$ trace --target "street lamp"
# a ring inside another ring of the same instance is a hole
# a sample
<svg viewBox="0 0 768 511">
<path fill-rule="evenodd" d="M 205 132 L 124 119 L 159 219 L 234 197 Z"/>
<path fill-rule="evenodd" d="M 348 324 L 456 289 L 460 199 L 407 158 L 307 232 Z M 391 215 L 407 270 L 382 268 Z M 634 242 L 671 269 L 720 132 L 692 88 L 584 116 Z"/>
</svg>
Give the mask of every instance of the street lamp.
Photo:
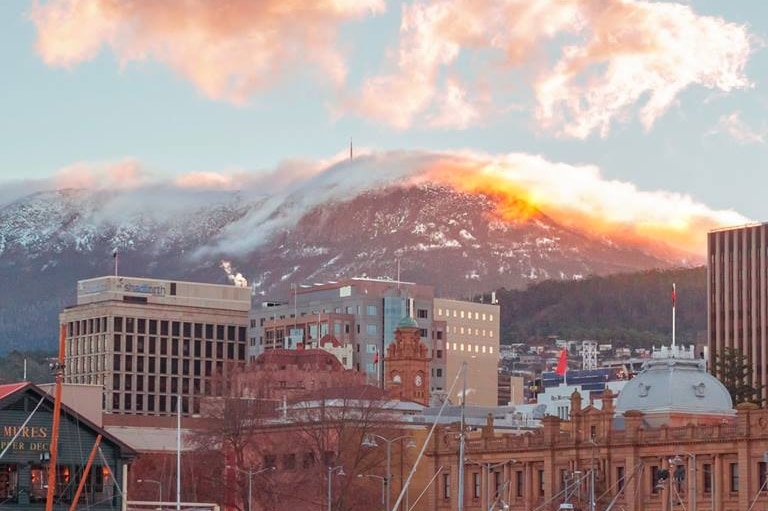
<svg viewBox="0 0 768 511">
<path fill-rule="evenodd" d="M 238 472 L 248 475 L 248 511 L 252 511 L 252 486 L 253 476 L 264 472 L 277 470 L 275 466 L 272 466 L 256 470 L 252 469 L 242 469 L 236 466 L 229 466 L 228 464 L 227 468 L 234 468 Z"/>
<path fill-rule="evenodd" d="M 385 503 L 385 497 L 386 479 L 385 477 L 373 474 L 358 474 L 357 477 L 360 478 L 366 477 L 373 478 L 381 480 L 382 485 L 381 496 L 381 503 L 384 507 Z M 388 511 L 385 507 L 385 511 Z"/>
<path fill-rule="evenodd" d="M 391 450 L 392 444 L 396 441 L 404 439 L 410 439 L 406 447 L 416 447 L 415 443 L 410 435 L 402 435 L 391 439 L 374 433 L 368 433 L 365 437 L 362 443 L 363 446 L 368 447 L 378 447 L 377 439 L 386 443 L 387 462 L 386 463 L 386 474 L 384 484 L 386 488 L 386 503 L 385 510 L 390 511 L 391 492 L 390 488 L 392 479 L 391 472 Z"/>
<path fill-rule="evenodd" d="M 158 485 L 159 495 L 159 502 L 162 507 L 163 500 L 162 493 L 162 486 L 161 482 L 155 480 L 147 479 L 137 479 L 137 483 L 149 483 L 156 484 Z"/>
<path fill-rule="evenodd" d="M 697 511 L 697 485 L 696 462 L 696 453 L 681 452 L 673 458 L 669 460 L 670 463 L 681 467 L 686 461 L 681 458 L 680 454 L 686 456 L 692 462 L 690 473 L 690 477 L 691 481 L 690 486 L 691 490 L 690 491 L 689 502 L 691 511 Z"/>
<path fill-rule="evenodd" d="M 336 471 L 338 476 L 346 476 L 343 466 L 338 466 L 332 467 L 328 466 L 327 487 L 327 496 L 328 502 L 327 507 L 328 511 L 332 511 L 332 477 Z"/>
</svg>

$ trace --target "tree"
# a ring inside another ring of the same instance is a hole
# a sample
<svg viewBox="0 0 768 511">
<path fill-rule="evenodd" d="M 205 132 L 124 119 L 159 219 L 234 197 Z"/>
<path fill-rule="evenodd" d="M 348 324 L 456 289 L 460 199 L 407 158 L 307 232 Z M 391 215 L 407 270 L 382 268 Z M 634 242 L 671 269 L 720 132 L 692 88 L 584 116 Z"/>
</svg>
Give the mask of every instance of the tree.
<svg viewBox="0 0 768 511">
<path fill-rule="evenodd" d="M 748 359 L 741 350 L 734 348 L 726 347 L 720 353 L 715 353 L 714 362 L 714 373 L 727 389 L 731 396 L 734 405 L 745 402 L 761 403 L 765 400 L 761 397 L 763 386 L 756 387 L 752 385 L 752 381 L 753 369 Z"/>
<path fill-rule="evenodd" d="M 336 375 L 338 387 L 326 386 L 310 390 L 296 383 L 303 380 L 299 370 L 308 372 L 310 382 L 320 378 L 318 367 L 282 367 L 269 364 L 255 365 L 230 371 L 226 398 L 209 398 L 200 411 L 205 424 L 192 436 L 197 446 L 195 456 L 205 461 L 196 479 L 198 499 L 246 511 L 250 494 L 253 511 L 268 509 L 275 511 L 305 509 L 325 509 L 329 467 L 343 466 L 345 475 L 334 474 L 331 481 L 334 511 L 376 508 L 382 489 L 374 479 L 356 477 L 363 474 L 385 474 L 386 450 L 364 447 L 366 437 L 373 433 L 395 438 L 399 433 L 382 389 L 363 385 L 343 373 Z M 281 395 L 281 389 L 293 391 Z M 253 474 L 249 487 L 249 471 Z M 271 467 L 276 469 L 258 472 Z"/>
</svg>

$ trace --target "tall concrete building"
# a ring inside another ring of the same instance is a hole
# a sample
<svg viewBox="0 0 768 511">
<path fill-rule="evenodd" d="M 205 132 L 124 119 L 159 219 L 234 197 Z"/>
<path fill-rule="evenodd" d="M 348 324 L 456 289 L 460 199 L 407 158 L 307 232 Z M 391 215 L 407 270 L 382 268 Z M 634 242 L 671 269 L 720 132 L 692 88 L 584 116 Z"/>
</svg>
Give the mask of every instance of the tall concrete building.
<svg viewBox="0 0 768 511">
<path fill-rule="evenodd" d="M 498 402 L 498 374 L 500 325 L 499 306 L 495 304 L 487 304 L 438 298 L 434 299 L 434 315 L 436 319 L 444 321 L 447 340 L 445 344 L 447 365 L 446 370 L 449 376 L 448 385 L 452 383 L 452 377 L 460 371 L 463 363 L 467 362 L 467 402 L 475 405 L 496 406 Z M 453 402 L 458 402 L 456 393 L 461 391 L 461 386 L 457 386 L 454 395 L 450 396 Z"/>
<path fill-rule="evenodd" d="M 708 339 L 710 367 L 718 354 L 726 348 L 738 348 L 748 359 L 753 371 L 751 384 L 756 387 L 762 387 L 762 397 L 768 399 L 768 310 L 768 223 L 763 223 L 713 231 L 708 234 Z"/>
<path fill-rule="evenodd" d="M 252 311 L 249 359 L 254 360 L 260 353 L 273 348 L 299 349 L 306 347 L 319 347 L 316 339 L 330 336 L 343 344 L 352 346 L 353 369 L 365 374 L 369 383 L 384 386 L 384 356 L 387 346 L 394 341 L 396 328 L 404 317 L 412 317 L 418 326 L 421 339 L 429 349 L 430 365 L 430 396 L 439 397 L 446 392 L 444 333 L 445 324 L 433 316 L 434 288 L 407 282 L 364 278 L 352 278 L 320 285 L 295 287 L 286 301 L 254 303 Z"/>
<path fill-rule="evenodd" d="M 152 415 L 175 415 L 177 395 L 181 400 L 182 414 L 189 415 L 199 414 L 201 397 L 219 393 L 232 363 L 244 362 L 246 358 L 248 318 L 250 307 L 250 289 L 230 286 L 128 277 L 107 276 L 78 282 L 76 305 L 66 308 L 60 315 L 60 323 L 67 325 L 65 382 L 103 385 L 105 411 L 117 414 Z"/>
</svg>

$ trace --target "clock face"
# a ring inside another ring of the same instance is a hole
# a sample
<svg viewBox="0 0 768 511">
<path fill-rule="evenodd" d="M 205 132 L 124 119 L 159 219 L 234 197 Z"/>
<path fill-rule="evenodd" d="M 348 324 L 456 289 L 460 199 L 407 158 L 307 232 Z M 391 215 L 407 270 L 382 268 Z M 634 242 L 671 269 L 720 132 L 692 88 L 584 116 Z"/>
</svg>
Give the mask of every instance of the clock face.
<svg viewBox="0 0 768 511">
<path fill-rule="evenodd" d="M 415 385 L 418 387 L 422 386 L 423 380 L 421 376 L 422 375 L 416 375 L 414 381 Z"/>
</svg>

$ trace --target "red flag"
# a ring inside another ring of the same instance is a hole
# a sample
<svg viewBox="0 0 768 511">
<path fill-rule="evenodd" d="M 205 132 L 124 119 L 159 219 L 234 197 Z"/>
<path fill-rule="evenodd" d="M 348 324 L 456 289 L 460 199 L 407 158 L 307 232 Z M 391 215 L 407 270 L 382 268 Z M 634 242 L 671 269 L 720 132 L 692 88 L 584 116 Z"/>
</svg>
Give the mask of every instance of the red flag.
<svg viewBox="0 0 768 511">
<path fill-rule="evenodd" d="M 559 360 L 556 369 L 555 373 L 562 376 L 567 372 L 568 365 L 567 356 L 567 352 L 564 347 L 561 352 Z"/>
<path fill-rule="evenodd" d="M 672 307 L 674 308 L 676 305 L 676 286 L 673 282 L 672 291 Z"/>
<path fill-rule="evenodd" d="M 379 360 L 379 355 L 378 351 L 376 351 L 374 356 L 373 361 L 374 364 L 378 364 Z"/>
</svg>

